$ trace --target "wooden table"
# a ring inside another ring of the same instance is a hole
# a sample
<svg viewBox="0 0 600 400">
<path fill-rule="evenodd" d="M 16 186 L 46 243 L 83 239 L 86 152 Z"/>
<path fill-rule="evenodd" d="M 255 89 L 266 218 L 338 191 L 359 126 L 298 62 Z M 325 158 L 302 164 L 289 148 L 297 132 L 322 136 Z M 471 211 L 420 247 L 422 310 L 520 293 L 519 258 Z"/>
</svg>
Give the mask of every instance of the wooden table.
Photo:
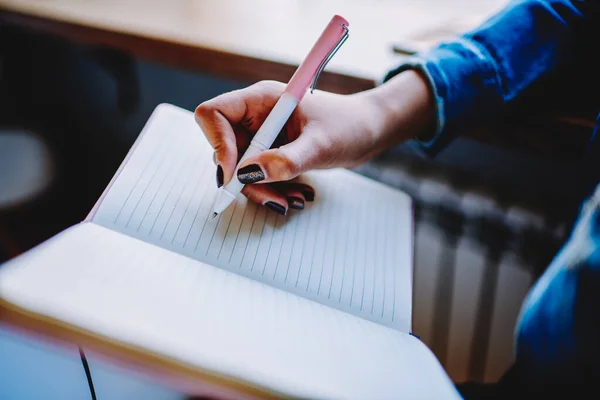
<svg viewBox="0 0 600 400">
<path fill-rule="evenodd" d="M 167 1 L 146 0 L 0 0 L 0 21 L 64 37 L 76 42 L 109 46 L 129 52 L 141 58 L 157 61 L 170 65 L 249 82 L 267 79 L 287 81 L 330 19 L 336 12 L 350 21 L 351 37 L 330 63 L 320 80 L 319 88 L 340 93 L 352 93 L 372 87 L 393 66 L 401 62 L 403 56 L 393 52 L 394 45 L 405 42 L 415 35 L 462 20 L 468 20 L 467 25 L 474 25 L 504 4 L 507 0 L 454 0 L 450 8 L 447 0 L 174 0 Z"/>
<path fill-rule="evenodd" d="M 331 17 L 337 13 L 350 21 L 351 37 L 329 64 L 319 80 L 319 89 L 339 93 L 353 93 L 373 87 L 389 69 L 402 62 L 404 55 L 394 52 L 394 48 L 413 47 L 419 49 L 432 44 L 430 33 L 437 31 L 447 34 L 453 30 L 462 31 L 475 26 L 506 4 L 507 0 L 171 0 L 0 0 L 0 22 L 48 34 L 56 35 L 78 43 L 109 46 L 132 54 L 140 58 L 168 65 L 249 83 L 267 79 L 287 82 Z M 511 138 L 505 138 L 489 129 L 464 132 L 464 136 L 503 147 L 519 148 L 553 157 L 560 152 L 571 158 L 573 151 L 563 149 L 564 140 L 548 144 L 545 126 L 539 129 L 528 127 L 527 143 L 517 143 Z M 577 137 L 576 149 L 586 145 L 595 116 L 587 118 L 558 120 L 567 142 Z M 424 37 L 420 47 L 413 39 Z M 557 118 L 552 116 L 549 121 L 553 125 Z"/>
</svg>

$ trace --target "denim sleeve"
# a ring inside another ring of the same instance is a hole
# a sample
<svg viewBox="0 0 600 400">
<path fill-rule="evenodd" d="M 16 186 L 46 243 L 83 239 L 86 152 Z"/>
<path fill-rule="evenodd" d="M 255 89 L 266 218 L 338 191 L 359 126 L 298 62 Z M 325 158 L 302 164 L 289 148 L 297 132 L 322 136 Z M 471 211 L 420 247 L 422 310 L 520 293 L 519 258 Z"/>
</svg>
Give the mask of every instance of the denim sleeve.
<svg viewBox="0 0 600 400">
<path fill-rule="evenodd" d="M 520 0 L 509 3 L 504 9 L 475 29 L 447 42 L 443 42 L 427 52 L 412 57 L 386 75 L 384 81 L 407 69 L 416 69 L 426 77 L 435 96 L 437 129 L 430 137 L 422 139 L 422 144 L 430 148 L 446 142 L 454 130 L 477 120 L 484 120 L 498 112 L 502 106 L 516 99 L 527 88 L 552 72 L 575 61 L 576 48 L 587 48 L 591 53 L 595 51 L 593 46 L 579 46 L 581 41 L 593 41 L 597 33 L 593 25 L 600 22 L 600 1 L 532 0 Z"/>
<path fill-rule="evenodd" d="M 599 392 L 598 381 L 600 377 L 600 315 L 598 308 L 600 297 L 600 185 L 593 194 L 585 201 L 570 237 L 548 268 L 532 287 L 523 303 L 515 329 L 517 370 L 521 380 L 527 381 L 528 394 L 546 392 L 544 398 L 555 398 L 556 391 L 565 388 L 573 389 L 586 388 L 586 398 L 598 397 Z M 594 389 L 595 395 L 589 396 L 590 388 Z M 577 398 L 584 398 L 570 392 L 568 398 L 572 394 Z"/>
</svg>

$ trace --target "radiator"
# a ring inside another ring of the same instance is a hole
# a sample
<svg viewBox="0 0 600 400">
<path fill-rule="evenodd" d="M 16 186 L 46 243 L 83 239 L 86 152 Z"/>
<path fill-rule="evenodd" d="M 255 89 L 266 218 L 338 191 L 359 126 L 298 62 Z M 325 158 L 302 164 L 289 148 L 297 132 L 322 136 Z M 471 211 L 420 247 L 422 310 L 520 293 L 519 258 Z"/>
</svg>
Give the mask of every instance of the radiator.
<svg viewBox="0 0 600 400">
<path fill-rule="evenodd" d="M 358 167 L 355 171 L 407 192 L 415 201 L 415 249 L 413 295 L 413 333 L 432 349 L 454 382 L 496 382 L 514 361 L 514 329 L 522 303 L 529 289 L 560 247 L 566 233 L 566 222 L 551 221 L 548 216 L 519 204 L 509 203 L 500 204 L 493 191 L 473 181 L 469 184 L 456 184 L 456 177 L 443 176 L 420 163 L 383 159 Z"/>
</svg>

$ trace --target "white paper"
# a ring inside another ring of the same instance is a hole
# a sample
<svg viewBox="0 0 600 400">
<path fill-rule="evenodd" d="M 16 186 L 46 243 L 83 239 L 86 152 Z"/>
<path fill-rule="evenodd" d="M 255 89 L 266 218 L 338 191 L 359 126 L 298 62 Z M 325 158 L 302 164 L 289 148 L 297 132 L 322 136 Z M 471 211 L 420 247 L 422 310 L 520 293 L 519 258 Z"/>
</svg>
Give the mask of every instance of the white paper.
<svg viewBox="0 0 600 400">
<path fill-rule="evenodd" d="M 170 106 L 160 106 L 152 117 L 132 155 L 98 209 L 93 222 L 193 258 L 249 277 L 296 294 L 406 332 L 410 331 L 412 300 L 412 207 L 409 196 L 345 170 L 317 171 L 308 174 L 302 179 L 316 189 L 317 199 L 300 212 L 292 210 L 284 217 L 249 202 L 242 196 L 217 219 L 212 220 L 212 206 L 217 190 L 215 180 L 216 168 L 212 160 L 213 151 L 190 112 Z"/>
<path fill-rule="evenodd" d="M 0 268 L 0 294 L 4 300 L 33 312 L 45 315 L 88 330 L 112 340 L 135 346 L 197 368 L 260 386 L 285 397 L 333 399 L 459 399 L 453 385 L 431 352 L 414 337 L 279 290 L 270 286 L 151 245 L 91 223 L 85 223 L 71 228 L 44 244 Z"/>
</svg>

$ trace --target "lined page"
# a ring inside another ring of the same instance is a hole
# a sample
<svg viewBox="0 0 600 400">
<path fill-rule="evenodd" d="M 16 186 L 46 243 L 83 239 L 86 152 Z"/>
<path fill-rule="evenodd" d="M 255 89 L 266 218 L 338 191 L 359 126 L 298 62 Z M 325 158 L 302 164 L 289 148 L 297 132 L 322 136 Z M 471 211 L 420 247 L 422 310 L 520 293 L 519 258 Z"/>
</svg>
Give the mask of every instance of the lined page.
<svg viewBox="0 0 600 400">
<path fill-rule="evenodd" d="M 460 398 L 441 366 L 423 343 L 410 335 L 370 322 L 243 277 L 90 223 L 85 223 L 74 227 L 0 268 L 0 298 L 20 307 L 89 331 L 113 344 L 120 343 L 130 349 L 139 348 L 163 362 L 188 365 L 195 369 L 257 386 L 284 398 L 355 399 L 456 399 Z"/>
<path fill-rule="evenodd" d="M 204 262 L 223 268 L 296 294 L 406 332 L 410 330 L 411 311 L 412 255 L 412 206 L 409 198 L 404 194 L 345 170 L 318 171 L 307 174 L 302 179 L 316 188 L 316 202 L 307 202 L 304 211 L 291 210 L 285 217 L 248 201 L 242 196 L 225 212 L 213 220 L 210 212 L 217 192 L 215 180 L 216 168 L 212 161 L 212 150 L 190 112 L 170 106 L 160 106 L 151 118 L 127 163 L 113 183 L 92 220 L 96 223 Z"/>
</svg>

